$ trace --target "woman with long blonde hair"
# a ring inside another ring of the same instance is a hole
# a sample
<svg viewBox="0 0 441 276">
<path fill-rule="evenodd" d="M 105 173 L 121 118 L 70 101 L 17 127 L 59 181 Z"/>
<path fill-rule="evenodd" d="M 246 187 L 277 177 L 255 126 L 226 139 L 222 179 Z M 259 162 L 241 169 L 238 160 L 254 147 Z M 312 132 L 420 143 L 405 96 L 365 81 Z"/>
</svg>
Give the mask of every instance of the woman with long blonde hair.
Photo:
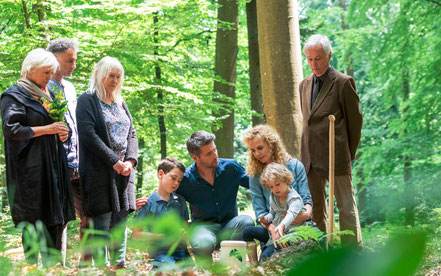
<svg viewBox="0 0 441 276">
<path fill-rule="evenodd" d="M 273 162 L 279 163 L 285 165 L 294 176 L 294 181 L 289 185 L 299 193 L 305 205 L 306 212 L 299 213 L 294 223 L 297 224 L 310 219 L 312 212 L 312 200 L 308 185 L 306 173 L 303 164 L 297 159 L 290 156 L 287 152 L 283 143 L 276 130 L 268 125 L 258 125 L 247 131 L 243 138 L 243 140 L 248 149 L 249 155 L 247 166 L 247 172 L 250 177 L 250 189 L 252 196 L 253 207 L 256 215 L 256 220 L 259 216 L 268 214 L 270 207 L 270 191 L 263 188 L 260 182 L 260 175 L 266 166 Z"/>
</svg>

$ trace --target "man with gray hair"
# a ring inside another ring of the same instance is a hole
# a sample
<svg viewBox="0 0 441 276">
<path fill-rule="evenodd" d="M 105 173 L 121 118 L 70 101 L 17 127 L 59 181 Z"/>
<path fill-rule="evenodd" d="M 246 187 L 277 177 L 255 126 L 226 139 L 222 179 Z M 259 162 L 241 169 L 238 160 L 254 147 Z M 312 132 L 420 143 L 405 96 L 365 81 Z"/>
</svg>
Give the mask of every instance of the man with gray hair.
<svg viewBox="0 0 441 276">
<path fill-rule="evenodd" d="M 341 73 L 329 65 L 332 54 L 332 48 L 329 39 L 323 35 L 317 34 L 310 37 L 304 45 L 304 52 L 313 74 L 305 78 L 300 84 L 300 96 L 303 119 L 303 127 L 301 147 L 301 160 L 305 167 L 313 202 L 313 220 L 321 231 L 326 232 L 326 193 L 325 188 L 329 172 L 329 130 L 329 115 L 335 115 L 335 195 L 339 212 L 340 230 L 352 230 L 356 236 L 344 235 L 341 238 L 343 245 L 352 246 L 356 248 L 361 248 L 362 242 L 359 219 L 352 183 L 352 174 L 351 161 L 355 159 L 357 149 L 359 145 L 363 120 L 355 83 L 352 77 Z"/>
<path fill-rule="evenodd" d="M 76 64 L 78 48 L 78 43 L 66 38 L 58 38 L 51 41 L 46 49 L 53 53 L 59 62 L 59 67 L 48 84 L 47 86 L 52 95 L 57 91 L 61 90 L 66 101 L 68 109 L 65 115 L 65 119 L 68 125 L 71 134 L 69 138 L 64 144 L 65 149 L 68 161 L 70 180 L 74 197 L 75 210 L 77 215 L 80 219 L 80 228 L 79 235 L 81 240 L 85 231 L 88 227 L 88 219 L 84 213 L 80 194 L 78 170 L 79 164 L 79 157 L 78 136 L 75 113 L 77 98 L 75 88 L 72 83 L 64 79 L 71 77 L 73 72 L 76 68 Z M 66 248 L 66 231 L 64 231 L 63 238 L 63 246 L 62 250 L 63 256 L 65 260 Z M 91 259 L 90 254 L 81 253 L 80 261 L 86 261 Z"/>
</svg>

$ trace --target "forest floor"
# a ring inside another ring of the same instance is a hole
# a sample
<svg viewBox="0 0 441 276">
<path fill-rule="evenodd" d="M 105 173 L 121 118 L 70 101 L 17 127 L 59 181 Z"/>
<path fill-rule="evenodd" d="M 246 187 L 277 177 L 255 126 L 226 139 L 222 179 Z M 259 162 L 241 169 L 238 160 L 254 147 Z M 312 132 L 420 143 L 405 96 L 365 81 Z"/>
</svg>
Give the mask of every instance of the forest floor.
<svg viewBox="0 0 441 276">
<path fill-rule="evenodd" d="M 24 255 L 21 246 L 21 236 L 19 232 L 15 230 L 6 235 L 3 227 L 0 224 L 0 239 L 3 243 L 2 250 L 0 250 L 0 267 L 4 268 L 4 265 L 12 265 L 12 270 L 17 274 L 25 274 L 42 275 L 53 274 L 57 275 L 61 274 L 70 275 L 121 275 L 125 274 L 142 275 L 149 275 L 152 265 L 146 262 L 148 258 L 148 254 L 137 249 L 134 249 L 129 246 L 127 252 L 127 268 L 119 270 L 103 269 L 99 269 L 91 267 L 85 268 L 79 268 L 78 263 L 79 254 L 78 231 L 78 221 L 69 224 L 68 233 L 67 266 L 65 267 L 58 265 L 48 269 L 44 269 L 41 265 L 29 265 L 24 262 Z M 246 275 L 284 275 L 290 269 L 307 258 L 311 254 L 321 250 L 316 242 L 307 242 L 303 241 L 284 250 L 278 255 L 254 268 L 229 267 L 221 266 L 215 267 L 209 270 L 201 269 L 195 270 L 191 269 L 168 272 L 163 272 L 164 275 L 205 275 L 222 274 L 235 275 L 239 274 Z M 364 251 L 374 253 L 385 246 L 386 242 L 391 235 L 393 233 L 405 230 L 405 227 L 388 224 L 376 224 L 362 229 L 364 244 Z M 426 251 L 424 259 L 418 270 L 417 275 L 436 276 L 441 276 L 441 238 L 438 233 L 430 236 L 426 246 Z M 4 258 L 10 259 L 10 264 L 4 264 Z M 218 253 L 214 255 L 215 259 L 219 259 Z"/>
</svg>

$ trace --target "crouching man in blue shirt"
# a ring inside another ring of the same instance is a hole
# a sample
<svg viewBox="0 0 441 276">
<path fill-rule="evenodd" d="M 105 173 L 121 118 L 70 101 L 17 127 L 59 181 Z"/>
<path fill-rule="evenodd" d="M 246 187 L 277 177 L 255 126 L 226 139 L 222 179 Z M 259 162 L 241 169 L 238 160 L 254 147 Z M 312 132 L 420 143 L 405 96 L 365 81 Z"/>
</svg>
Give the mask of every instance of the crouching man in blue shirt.
<svg viewBox="0 0 441 276">
<path fill-rule="evenodd" d="M 249 179 L 243 167 L 234 160 L 218 158 L 216 146 L 214 142 L 215 138 L 214 134 L 203 131 L 198 131 L 193 133 L 187 141 L 187 149 L 192 158 L 195 162 L 191 166 L 187 168 L 180 186 L 176 192 L 184 197 L 186 201 L 190 203 L 191 217 L 192 223 L 198 224 L 190 240 L 193 251 L 196 255 L 211 257 L 211 253 L 222 240 L 243 240 L 242 235 L 242 230 L 247 226 L 254 226 L 253 220 L 250 216 L 244 215 L 238 215 L 237 206 L 237 196 L 239 185 L 249 189 Z M 140 208 L 148 199 L 142 198 L 137 201 L 137 207 Z"/>
<path fill-rule="evenodd" d="M 245 215 L 238 215 L 237 206 L 237 196 L 239 185 L 249 189 L 249 180 L 244 168 L 234 160 L 230 159 L 220 159 L 214 142 L 215 138 L 214 134 L 203 131 L 198 131 L 193 133 L 187 141 L 187 149 L 195 163 L 188 167 L 177 193 L 182 195 L 190 205 L 192 223 L 200 223 L 190 241 L 195 254 L 210 256 L 216 245 L 223 240 L 243 240 L 242 235 L 242 231 L 245 227 L 254 225 L 253 219 L 249 216 Z"/>
</svg>

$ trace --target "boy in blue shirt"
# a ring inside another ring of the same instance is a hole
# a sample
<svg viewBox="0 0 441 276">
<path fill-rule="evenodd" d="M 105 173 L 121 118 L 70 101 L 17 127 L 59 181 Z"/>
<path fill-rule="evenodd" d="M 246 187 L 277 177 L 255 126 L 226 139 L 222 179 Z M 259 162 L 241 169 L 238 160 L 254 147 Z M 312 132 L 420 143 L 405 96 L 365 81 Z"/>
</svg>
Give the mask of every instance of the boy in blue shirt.
<svg viewBox="0 0 441 276">
<path fill-rule="evenodd" d="M 147 204 L 142 207 L 138 212 L 137 219 L 149 216 L 158 217 L 170 212 L 175 212 L 187 223 L 189 216 L 186 201 L 182 196 L 174 193 L 179 186 L 185 171 L 185 166 L 180 162 L 174 158 L 167 157 L 159 162 L 158 169 L 158 175 L 159 183 L 158 188 L 149 196 Z M 181 242 L 171 256 L 166 256 L 170 246 L 165 246 L 160 240 L 164 241 L 163 235 L 146 232 L 136 228 L 133 232 L 133 239 L 148 241 L 151 249 L 148 256 L 158 262 L 172 264 L 190 257 L 185 242 Z"/>
</svg>

